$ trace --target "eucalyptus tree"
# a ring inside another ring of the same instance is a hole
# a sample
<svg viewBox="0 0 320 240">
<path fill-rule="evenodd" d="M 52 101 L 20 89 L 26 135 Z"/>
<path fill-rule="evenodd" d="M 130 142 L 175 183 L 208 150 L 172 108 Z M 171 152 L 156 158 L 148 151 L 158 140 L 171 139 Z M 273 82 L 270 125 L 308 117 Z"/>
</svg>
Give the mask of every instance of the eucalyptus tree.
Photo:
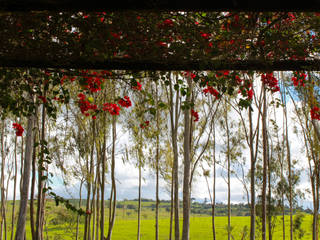
<svg viewBox="0 0 320 240">
<path fill-rule="evenodd" d="M 304 149 L 308 163 L 308 172 L 311 188 L 311 193 L 313 201 L 313 211 L 312 234 L 312 239 L 318 239 L 319 233 L 318 219 L 319 205 L 320 198 L 319 197 L 320 182 L 319 163 L 318 159 L 319 151 L 319 146 L 318 125 L 317 120 L 319 120 L 317 110 L 317 102 L 319 98 L 318 86 L 319 82 L 318 76 L 315 74 L 300 72 L 295 72 L 291 79 L 295 89 L 287 88 L 290 99 L 293 104 L 297 121 L 299 128 L 296 129 L 296 135 L 301 136 L 302 134 L 305 147 Z M 289 83 L 288 76 L 286 76 L 287 83 Z"/>
</svg>

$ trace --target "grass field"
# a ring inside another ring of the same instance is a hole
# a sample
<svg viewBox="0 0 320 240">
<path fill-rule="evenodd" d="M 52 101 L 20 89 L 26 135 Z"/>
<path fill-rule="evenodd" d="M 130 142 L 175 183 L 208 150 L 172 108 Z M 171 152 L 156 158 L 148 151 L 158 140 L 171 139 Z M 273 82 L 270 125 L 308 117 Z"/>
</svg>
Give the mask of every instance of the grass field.
<svg viewBox="0 0 320 240">
<path fill-rule="evenodd" d="M 194 240 L 201 239 L 212 239 L 211 217 L 192 217 L 190 225 L 190 239 Z M 129 220 L 117 219 L 114 228 L 112 240 L 129 240 L 136 239 L 137 225 L 137 220 Z M 49 239 L 57 240 L 61 239 L 75 239 L 75 228 L 73 229 L 67 224 L 56 226 L 52 225 L 48 226 L 48 233 Z M 243 238 L 248 240 L 249 234 L 249 217 L 232 217 L 232 223 L 233 227 L 232 234 L 235 240 L 242 239 L 244 227 L 248 225 L 247 234 L 247 238 Z M 141 221 L 141 240 L 150 240 L 155 239 L 155 221 L 151 219 L 145 219 Z M 216 233 L 217 239 L 222 240 L 227 239 L 227 233 L 226 229 L 227 221 L 227 217 L 216 217 Z M 159 223 L 160 225 L 160 230 L 159 239 L 164 240 L 168 239 L 169 233 L 169 219 L 161 219 Z M 303 228 L 306 232 L 302 239 L 307 240 L 311 239 L 311 222 L 312 220 L 311 215 L 306 215 L 303 224 Z M 273 235 L 273 239 L 282 239 L 281 219 L 278 217 L 278 224 Z M 286 234 L 286 239 L 289 239 L 289 219 L 287 215 L 286 220 L 287 229 Z M 80 230 L 83 226 L 81 223 Z M 82 230 L 79 231 L 82 235 Z M 107 225 L 105 229 L 107 230 Z"/>
<path fill-rule="evenodd" d="M 71 240 L 75 239 L 76 229 L 76 215 L 69 212 L 63 206 L 55 207 L 53 204 L 49 204 L 47 210 L 45 231 L 44 232 L 45 239 L 52 240 Z M 137 213 L 135 209 L 117 209 L 117 214 L 112 240 L 129 240 L 136 239 L 137 227 Z M 201 240 L 212 239 L 212 220 L 210 216 L 206 215 L 192 214 L 190 221 L 190 240 Z M 144 203 L 141 216 L 141 240 L 151 240 L 155 239 L 155 219 L 154 221 L 155 211 L 145 207 L 151 203 Z M 231 222 L 232 228 L 232 235 L 234 240 L 242 240 L 249 239 L 249 231 L 250 217 L 244 216 L 232 216 Z M 169 212 L 164 208 L 160 209 L 159 232 L 159 240 L 165 240 L 169 239 Z M 216 235 L 218 240 L 223 240 L 227 239 L 227 216 L 220 216 L 215 218 L 216 224 Z M 312 215 L 305 214 L 302 225 L 305 233 L 302 239 L 307 240 L 311 239 L 311 233 Z M 282 221 L 281 217 L 276 217 L 275 227 L 273 235 L 273 240 L 282 239 Z M 289 216 L 286 216 L 286 239 L 289 239 Z M 29 219 L 26 226 L 27 234 L 27 240 L 31 239 L 30 224 Z M 84 217 L 81 217 L 81 222 L 79 228 L 81 237 L 83 233 L 83 223 Z M 105 233 L 109 227 L 105 223 Z M 179 226 L 182 231 L 182 219 Z M 257 237 L 259 237 L 259 230 L 257 230 Z M 109 213 L 106 212 L 106 219 Z"/>
</svg>

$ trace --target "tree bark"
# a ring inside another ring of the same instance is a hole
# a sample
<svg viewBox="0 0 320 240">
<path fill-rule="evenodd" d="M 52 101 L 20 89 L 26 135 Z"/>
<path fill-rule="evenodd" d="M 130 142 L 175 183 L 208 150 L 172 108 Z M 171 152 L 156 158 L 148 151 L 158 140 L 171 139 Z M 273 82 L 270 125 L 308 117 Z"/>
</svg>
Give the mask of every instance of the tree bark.
<svg viewBox="0 0 320 240">
<path fill-rule="evenodd" d="M 105 208 L 104 198 L 105 190 L 105 177 L 106 165 L 105 167 L 106 161 L 106 131 L 104 127 L 103 146 L 102 151 L 102 164 L 101 183 L 101 205 L 100 210 L 101 208 L 100 219 L 100 240 L 104 240 L 104 232 L 105 214 L 104 215 Z"/>
<path fill-rule="evenodd" d="M 191 123 L 191 115 L 190 110 L 191 109 L 187 108 L 184 111 L 184 142 L 183 146 L 184 152 L 184 167 L 183 190 L 183 225 L 182 240 L 189 240 L 190 220 L 190 192 L 191 194 L 190 187 L 190 181 L 191 159 L 191 126 L 190 121 Z M 191 101 L 192 83 L 190 78 L 187 78 L 188 82 L 189 94 L 187 94 L 186 101 L 188 103 Z"/>
<path fill-rule="evenodd" d="M 229 125 L 228 118 L 227 101 L 225 104 L 225 123 L 226 127 L 227 143 L 227 150 L 226 154 L 227 160 L 227 185 L 228 193 L 227 200 L 228 218 L 228 240 L 232 239 L 231 238 L 231 195 L 230 174 L 231 168 L 230 170 L 231 160 L 230 138 Z"/>
<path fill-rule="evenodd" d="M 213 183 L 212 188 L 213 186 L 212 195 L 212 224 L 213 240 L 216 240 L 216 235 L 215 218 L 215 208 L 216 190 L 216 154 L 216 142 L 215 133 L 215 129 L 214 127 L 213 134 Z"/>
<path fill-rule="evenodd" d="M 15 214 L 16 199 L 16 195 L 17 177 L 18 168 L 17 163 L 17 136 L 15 137 L 14 150 L 14 179 L 13 196 L 12 210 L 11 223 L 11 238 L 9 239 L 13 240 L 14 232 Z"/>
<path fill-rule="evenodd" d="M 256 215 L 256 211 L 255 204 L 256 206 L 255 199 L 255 167 L 256 161 L 254 151 L 254 140 L 253 131 L 252 114 L 252 110 L 253 109 L 249 108 L 249 114 L 248 112 L 249 118 L 249 141 L 250 157 L 250 161 L 251 165 L 250 172 L 251 200 L 250 213 L 250 240 L 255 240 L 255 225 Z"/>
<path fill-rule="evenodd" d="M 139 179 L 138 196 L 138 223 L 137 236 L 137 240 L 140 240 L 140 233 L 141 217 L 141 174 L 142 176 L 141 171 L 141 161 L 139 156 Z"/>
<path fill-rule="evenodd" d="M 155 219 L 156 223 L 155 228 L 155 239 L 158 240 L 159 238 L 159 160 L 160 156 L 159 151 L 160 153 L 159 138 L 159 133 L 158 135 L 157 133 L 156 140 L 156 214 Z M 157 123 L 157 131 L 158 133 L 160 132 L 159 121 L 159 110 L 157 110 L 156 125 Z M 156 86 L 156 103 L 158 109 L 158 86 Z"/>
<path fill-rule="evenodd" d="M 267 150 L 268 152 L 267 146 L 268 148 L 267 140 L 268 142 L 267 130 L 267 126 L 266 122 L 267 118 L 267 113 L 266 92 L 266 88 L 264 84 L 263 85 L 263 103 L 262 124 L 262 128 L 263 148 L 263 176 L 262 197 L 262 203 L 261 201 L 262 207 L 262 240 L 266 240 L 266 217 L 267 213 L 266 204 L 266 198 L 267 178 L 267 169 L 268 157 Z"/>
<path fill-rule="evenodd" d="M 111 240 L 112 232 L 115 220 L 116 208 L 116 190 L 115 171 L 115 155 L 116 135 L 116 116 L 113 116 L 112 121 L 112 154 L 111 158 L 112 158 L 111 168 L 112 188 L 113 198 L 110 197 L 110 201 L 113 201 L 112 202 L 112 209 L 111 218 L 109 222 L 109 226 L 107 240 Z M 111 206 L 111 202 L 110 202 L 110 206 Z"/>
<path fill-rule="evenodd" d="M 19 212 L 15 240 L 24 240 L 25 234 L 25 228 L 26 218 L 28 199 L 29 193 L 28 195 L 29 190 L 31 162 L 32 162 L 32 156 L 34 141 L 33 143 L 34 135 L 34 130 L 33 130 L 35 123 L 35 115 L 31 114 L 28 118 L 27 134 L 26 139 L 26 146 L 24 162 L 23 178 L 22 185 L 20 201 Z"/>
<path fill-rule="evenodd" d="M 180 116 L 179 109 L 180 102 L 179 91 L 176 92 L 176 98 L 174 102 L 173 98 L 174 98 L 173 94 L 173 90 L 171 80 L 170 83 L 170 89 L 169 87 L 170 95 L 169 101 L 170 103 L 170 112 L 171 134 L 171 138 L 173 153 L 173 172 L 174 196 L 174 227 L 175 225 L 174 234 L 175 240 L 180 240 L 180 236 L 179 213 L 179 204 L 180 206 L 179 199 L 179 174 L 178 168 L 179 170 L 178 148 L 177 144 L 178 140 L 177 138 L 178 132 L 178 124 Z"/>
<path fill-rule="evenodd" d="M 34 218 L 34 194 L 36 178 L 36 148 L 35 146 L 33 151 L 32 166 L 32 171 L 31 186 L 30 203 L 30 224 L 32 239 L 36 239 L 35 223 Z M 36 142 L 36 136 L 34 139 L 34 142 Z"/>
</svg>

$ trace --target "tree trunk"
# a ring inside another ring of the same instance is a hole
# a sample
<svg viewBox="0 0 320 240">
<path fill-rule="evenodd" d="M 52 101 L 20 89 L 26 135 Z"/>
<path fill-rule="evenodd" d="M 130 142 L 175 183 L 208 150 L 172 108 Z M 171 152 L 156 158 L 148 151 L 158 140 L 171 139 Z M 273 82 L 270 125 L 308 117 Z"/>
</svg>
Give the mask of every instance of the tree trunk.
<svg viewBox="0 0 320 240">
<path fill-rule="evenodd" d="M 190 121 L 191 123 L 191 117 L 190 110 L 191 109 L 187 108 L 184 111 L 184 142 L 183 146 L 184 152 L 184 167 L 183 190 L 183 225 L 182 240 L 189 240 L 190 220 L 190 184 L 191 157 L 191 137 L 191 126 Z M 188 86 L 190 93 L 192 92 L 192 83 L 190 78 L 188 78 Z M 192 94 L 187 94 L 186 101 L 188 104 L 191 100 L 191 95 Z"/>
<path fill-rule="evenodd" d="M 89 163 L 88 157 L 86 155 L 86 162 L 87 168 L 89 172 L 88 174 L 87 172 L 86 182 L 87 180 L 87 192 L 86 207 L 86 211 L 87 213 L 90 212 L 90 204 L 91 186 L 91 177 Z M 83 239 L 86 240 L 88 239 L 88 235 L 90 231 L 90 227 L 89 222 L 90 224 L 89 220 L 90 214 L 86 214 L 85 217 L 84 234 L 84 235 Z"/>
<path fill-rule="evenodd" d="M 7 235 L 6 232 L 6 220 L 5 201 L 5 185 L 4 187 L 5 181 L 5 177 L 4 173 L 5 169 L 6 157 L 5 149 L 6 147 L 4 142 L 5 128 L 5 121 L 3 118 L 2 122 L 1 131 L 1 155 L 2 159 L 1 164 L 1 224 L 0 239 L 2 240 L 3 234 L 3 229 L 4 227 L 5 236 L 5 240 Z"/>
<path fill-rule="evenodd" d="M 171 190 L 170 197 L 171 195 L 170 207 L 171 205 L 170 212 L 170 223 L 169 236 L 169 240 L 172 240 L 173 221 L 174 207 L 174 180 L 173 175 L 174 177 L 173 168 L 172 166 L 172 171 L 171 186 Z"/>
<path fill-rule="evenodd" d="M 111 218 L 109 222 L 109 224 L 108 235 L 107 240 L 111 240 L 112 232 L 115 220 L 116 208 L 116 190 L 115 171 L 115 155 L 116 135 L 116 116 L 113 116 L 112 121 L 112 155 L 111 174 L 112 186 L 113 200 L 110 196 L 110 201 L 111 201 L 112 201 L 112 214 L 110 213 L 111 215 L 109 215 Z M 110 207 L 111 206 L 111 202 L 110 203 Z M 111 207 L 110 209 L 111 212 Z"/>
<path fill-rule="evenodd" d="M 11 238 L 9 239 L 13 240 L 14 232 L 15 215 L 15 211 L 16 195 L 17 176 L 17 171 L 18 168 L 17 163 L 17 136 L 15 137 L 14 150 L 14 179 L 13 196 L 12 210 L 11 231 Z"/>
<path fill-rule="evenodd" d="M 216 190 L 216 154 L 216 142 L 215 133 L 215 129 L 214 127 L 213 138 L 213 182 L 212 199 L 212 224 L 213 240 L 216 240 L 216 236 L 215 219 L 215 208 Z"/>
<path fill-rule="evenodd" d="M 104 232 L 105 214 L 104 215 L 105 208 L 104 198 L 105 190 L 105 177 L 106 165 L 105 167 L 106 161 L 106 131 L 104 127 L 104 138 L 103 142 L 102 164 L 101 183 L 101 201 L 100 226 L 100 240 L 104 240 Z"/>
<path fill-rule="evenodd" d="M 81 208 L 82 198 L 82 192 L 83 180 L 80 181 L 79 197 L 79 206 L 78 204 L 79 209 Z M 76 232 L 76 240 L 78 240 L 79 236 L 79 229 L 80 217 L 81 216 L 77 215 L 77 219 Z"/>
<path fill-rule="evenodd" d="M 139 182 L 138 199 L 138 225 L 137 236 L 137 240 L 140 240 L 140 233 L 141 217 L 141 162 L 139 158 Z"/>
<path fill-rule="evenodd" d="M 91 214 L 92 222 L 91 239 L 94 240 L 95 240 L 95 227 L 96 227 L 95 223 L 96 217 L 95 219 L 96 215 L 96 209 L 95 202 L 96 204 L 95 198 L 96 200 L 97 184 L 97 175 L 95 174 L 92 176 L 96 175 L 96 178 L 94 180 L 92 188 L 93 188 L 93 192 L 91 200 Z"/>
<path fill-rule="evenodd" d="M 227 182 L 228 194 L 227 198 L 228 218 L 228 240 L 232 239 L 231 238 L 231 187 L 230 183 L 231 179 L 230 178 L 230 173 L 231 169 L 230 168 L 231 164 L 231 160 L 230 138 L 229 126 L 228 119 L 228 114 L 227 105 L 226 107 L 227 101 L 225 104 L 225 123 L 226 127 L 227 143 L 227 166 Z"/>
<path fill-rule="evenodd" d="M 24 162 L 23 178 L 22 185 L 20 201 L 19 212 L 15 240 L 24 240 L 25 234 L 25 229 L 26 217 L 28 200 L 29 194 L 28 195 L 29 190 L 30 176 L 30 171 L 32 159 L 34 133 L 35 115 L 33 114 L 28 117 L 27 135 L 26 138 L 26 146 Z"/>
<path fill-rule="evenodd" d="M 30 224 L 32 239 L 36 239 L 36 235 L 34 217 L 34 194 L 36 178 L 36 148 L 35 146 L 33 151 L 32 166 L 32 173 L 31 186 L 30 203 Z M 34 142 L 36 142 L 36 136 L 34 139 Z"/>
<path fill-rule="evenodd" d="M 171 139 L 173 154 L 173 163 L 172 176 L 173 180 L 172 181 L 174 185 L 173 187 L 174 215 L 174 227 L 175 225 L 174 234 L 174 239 L 176 240 L 180 240 L 180 235 L 179 214 L 179 176 L 178 171 L 179 165 L 178 152 L 178 148 L 177 144 L 178 140 L 177 138 L 178 132 L 178 124 L 180 116 L 179 110 L 180 102 L 179 91 L 176 91 L 175 100 L 174 102 L 174 98 L 173 93 L 172 81 L 170 81 L 169 88 L 168 100 L 170 105 L 170 117 L 171 135 Z M 176 82 L 178 77 L 176 75 Z"/>
<path fill-rule="evenodd" d="M 159 134 L 157 134 L 156 137 L 156 208 L 155 219 L 156 223 L 155 228 L 155 239 L 158 240 L 159 238 L 159 160 L 160 156 L 159 153 L 160 149 L 159 142 Z M 156 122 L 157 126 L 157 131 L 160 132 L 159 121 L 159 110 L 157 110 Z M 156 103 L 158 109 L 158 87 L 156 84 Z"/>
<path fill-rule="evenodd" d="M 255 199 L 255 167 L 256 161 L 254 151 L 254 140 L 253 131 L 252 114 L 252 110 L 253 109 L 249 108 L 249 114 L 248 112 L 249 118 L 249 141 L 250 157 L 250 161 L 251 165 L 250 174 L 251 197 L 250 216 L 250 240 L 255 240 L 255 225 L 256 215 L 256 211 L 255 204 L 256 206 Z"/>
<path fill-rule="evenodd" d="M 40 159 L 38 162 L 38 190 L 37 205 L 36 226 L 36 240 L 43 240 L 43 227 L 44 221 L 43 223 L 44 217 L 44 201 L 45 196 L 43 191 L 45 182 L 43 178 L 44 170 L 45 169 L 44 164 L 44 151 L 45 131 L 46 111 L 43 103 L 42 106 L 42 115 L 41 120 L 42 118 L 41 127 L 41 136 L 40 140 L 41 144 L 41 152 Z M 46 91 L 44 91 L 44 97 L 46 97 Z"/>
<path fill-rule="evenodd" d="M 266 213 L 267 215 L 266 208 L 266 197 L 267 177 L 267 162 L 268 164 L 267 153 L 268 149 L 267 148 L 267 139 L 268 141 L 267 132 L 267 126 L 266 122 L 267 114 L 266 91 L 266 89 L 264 83 L 263 86 L 263 104 L 262 123 L 262 127 L 263 147 L 263 176 L 262 197 L 262 240 L 266 240 Z"/>
</svg>

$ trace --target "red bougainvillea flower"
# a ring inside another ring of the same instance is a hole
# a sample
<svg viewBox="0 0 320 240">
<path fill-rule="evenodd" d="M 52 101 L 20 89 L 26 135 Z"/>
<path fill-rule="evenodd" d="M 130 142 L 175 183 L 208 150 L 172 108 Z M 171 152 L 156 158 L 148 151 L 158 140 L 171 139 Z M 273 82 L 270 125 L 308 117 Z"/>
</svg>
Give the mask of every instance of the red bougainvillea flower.
<svg viewBox="0 0 320 240">
<path fill-rule="evenodd" d="M 183 74 L 182 75 L 186 77 L 191 77 L 191 79 L 194 79 L 196 76 L 197 75 L 189 71 L 185 71 L 181 73 Z"/>
<path fill-rule="evenodd" d="M 46 103 L 47 101 L 47 99 L 43 96 L 38 96 L 39 99 L 42 100 L 43 103 Z"/>
<path fill-rule="evenodd" d="M 200 32 L 201 36 L 205 39 L 209 39 L 209 38 L 211 35 L 212 34 Z"/>
<path fill-rule="evenodd" d="M 198 112 L 194 111 L 194 109 L 191 109 L 191 114 L 193 118 L 194 116 L 194 122 L 200 121 L 199 120 L 199 116 Z"/>
<path fill-rule="evenodd" d="M 102 110 L 104 111 L 108 111 L 111 115 L 119 115 L 120 109 L 120 108 L 117 104 L 109 103 L 104 103 L 103 106 L 104 106 Z"/>
<path fill-rule="evenodd" d="M 215 96 L 216 99 L 220 98 L 220 94 L 219 93 L 216 89 L 211 86 L 207 86 L 207 88 L 206 88 L 202 91 L 206 94 L 209 93 L 214 96 Z"/>
<path fill-rule="evenodd" d="M 150 122 L 149 121 L 145 121 L 145 122 L 140 124 L 140 128 L 144 129 L 144 128 L 148 127 Z"/>
<path fill-rule="evenodd" d="M 132 88 L 134 90 L 138 90 L 139 92 L 142 88 L 142 85 L 137 81 L 136 80 L 136 85 L 133 85 Z"/>
<path fill-rule="evenodd" d="M 119 105 L 123 106 L 121 107 L 125 107 L 127 108 L 131 106 L 132 106 L 132 104 L 130 98 L 128 96 L 124 96 L 124 98 L 122 98 L 118 101 Z"/>
<path fill-rule="evenodd" d="M 320 108 L 315 106 L 316 107 L 314 107 L 310 110 L 311 118 L 313 119 L 320 120 Z"/>
<path fill-rule="evenodd" d="M 91 104 L 89 100 L 86 100 L 86 96 L 82 93 L 79 93 L 78 96 L 79 100 L 78 102 L 80 109 L 81 113 L 85 115 L 85 116 L 89 116 L 90 114 L 89 115 L 88 111 L 91 110 L 95 112 L 97 109 L 97 105 L 93 104 Z"/>
<path fill-rule="evenodd" d="M 303 86 L 301 87 L 305 86 L 305 83 L 307 75 L 305 73 L 301 73 L 295 72 L 293 77 L 292 78 L 293 85 L 297 87 L 299 86 Z"/>
<path fill-rule="evenodd" d="M 174 23 L 173 20 L 169 19 L 165 19 L 164 21 L 158 24 L 157 23 L 158 28 L 160 28 L 173 27 Z"/>
<path fill-rule="evenodd" d="M 261 76 L 261 80 L 272 92 L 276 92 L 280 90 L 280 89 L 278 85 L 278 80 L 274 77 L 273 73 L 265 73 L 267 74 L 262 74 Z"/>
<path fill-rule="evenodd" d="M 163 47 L 167 47 L 167 43 L 163 42 L 164 41 L 160 41 L 159 40 L 158 45 Z"/>
<path fill-rule="evenodd" d="M 251 101 L 253 98 L 254 93 L 252 87 L 251 89 L 247 91 L 247 92 L 248 97 Z"/>
<path fill-rule="evenodd" d="M 16 129 L 16 136 L 22 136 L 22 135 L 24 131 L 23 127 L 19 124 L 17 123 L 13 123 L 13 128 Z"/>
</svg>

